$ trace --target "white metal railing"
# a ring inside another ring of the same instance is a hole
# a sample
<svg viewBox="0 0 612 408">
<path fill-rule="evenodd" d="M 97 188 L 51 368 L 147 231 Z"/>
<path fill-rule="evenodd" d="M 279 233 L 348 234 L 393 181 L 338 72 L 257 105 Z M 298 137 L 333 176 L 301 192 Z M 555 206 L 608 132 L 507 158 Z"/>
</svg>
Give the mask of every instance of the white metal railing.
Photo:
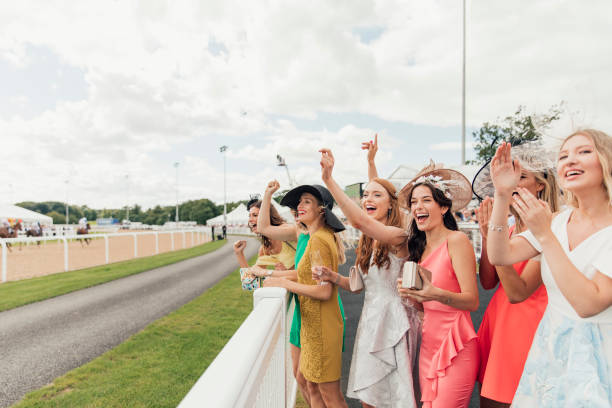
<svg viewBox="0 0 612 408">
<path fill-rule="evenodd" d="M 110 263 L 110 257 L 109 238 L 116 237 L 132 237 L 133 243 L 133 258 L 139 257 L 138 248 L 138 237 L 147 235 L 155 237 L 155 247 L 154 254 L 159 254 L 159 236 L 163 234 L 170 234 L 170 252 L 178 249 L 182 249 L 203 243 L 210 240 L 210 229 L 206 227 L 198 227 L 200 228 L 185 229 L 177 231 L 148 231 L 117 233 L 76 235 L 32 237 L 8 238 L 0 238 L 0 242 L 2 258 L 2 278 L 1 282 L 7 282 L 7 265 L 8 251 L 7 244 L 11 245 L 24 243 L 28 244 L 32 243 L 52 241 L 58 241 L 62 243 L 63 247 L 63 271 L 70 271 L 69 244 L 70 241 L 92 239 L 104 239 L 105 243 L 105 262 L 99 264 L 106 264 Z M 175 239 L 176 235 L 182 239 Z"/>
<path fill-rule="evenodd" d="M 294 407 L 297 389 L 297 384 L 293 376 L 289 346 L 289 330 L 293 314 L 294 302 L 284 288 L 259 288 L 254 293 L 254 306 L 253 310 L 189 392 L 179 404 L 179 408 L 191 408 L 208 406 L 221 408 L 246 407 Z"/>
</svg>

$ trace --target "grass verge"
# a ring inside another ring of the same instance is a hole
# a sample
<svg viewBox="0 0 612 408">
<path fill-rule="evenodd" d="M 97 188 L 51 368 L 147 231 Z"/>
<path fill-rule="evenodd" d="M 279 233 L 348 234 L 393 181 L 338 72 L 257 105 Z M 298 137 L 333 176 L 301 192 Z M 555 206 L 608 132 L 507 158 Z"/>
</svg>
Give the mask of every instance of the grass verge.
<svg viewBox="0 0 612 408">
<path fill-rule="evenodd" d="M 211 252 L 221 247 L 227 241 L 223 240 L 211 242 L 190 248 L 137 259 L 72 271 L 54 274 L 41 277 L 0 284 L 0 312 L 20 306 L 54 297 L 121 278 L 155 268 L 167 265 Z"/>
<path fill-rule="evenodd" d="M 231 337 L 252 309 L 252 292 L 242 291 L 239 281 L 239 271 L 236 270 L 202 295 L 169 315 L 156 321 L 112 350 L 57 379 L 50 385 L 27 394 L 14 408 L 54 407 L 174 407 L 178 404 Z M 249 261 L 254 264 L 256 256 Z"/>
</svg>

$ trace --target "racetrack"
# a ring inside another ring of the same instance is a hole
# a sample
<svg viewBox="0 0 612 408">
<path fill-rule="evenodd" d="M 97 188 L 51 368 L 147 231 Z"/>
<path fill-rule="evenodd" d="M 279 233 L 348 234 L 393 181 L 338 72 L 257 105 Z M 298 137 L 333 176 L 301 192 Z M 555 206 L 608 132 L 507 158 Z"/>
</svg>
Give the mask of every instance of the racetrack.
<svg viewBox="0 0 612 408">
<path fill-rule="evenodd" d="M 7 281 L 13 281 L 64 272 L 64 245 L 62 241 L 43 242 L 39 245 L 33 243 L 12 245 L 12 251 L 7 251 Z M 68 240 L 68 270 L 74 270 L 81 269 L 105 264 L 105 241 L 102 234 L 89 234 L 92 238 L 88 246 L 83 240 Z M 120 236 L 112 236 L 108 238 L 109 246 L 109 263 L 118 262 L 134 258 L 134 237 L 129 233 L 125 233 Z M 155 235 L 139 235 L 136 240 L 138 257 L 155 255 Z M 177 232 L 174 236 L 175 249 L 188 248 L 202 243 L 188 231 L 184 234 Z M 170 233 L 162 232 L 159 236 L 158 247 L 160 253 L 172 251 L 172 239 Z"/>
<path fill-rule="evenodd" d="M 236 239 L 230 238 L 229 243 L 212 253 L 58 297 L 0 313 L 0 407 L 7 407 L 17 401 L 26 393 L 49 383 L 55 378 L 72 369 L 80 366 L 119 344 L 155 320 L 166 315 L 198 296 L 236 268 L 237 264 L 233 253 L 232 244 Z M 250 239 L 245 254 L 248 258 L 255 255 L 258 245 L 254 239 Z"/>
</svg>

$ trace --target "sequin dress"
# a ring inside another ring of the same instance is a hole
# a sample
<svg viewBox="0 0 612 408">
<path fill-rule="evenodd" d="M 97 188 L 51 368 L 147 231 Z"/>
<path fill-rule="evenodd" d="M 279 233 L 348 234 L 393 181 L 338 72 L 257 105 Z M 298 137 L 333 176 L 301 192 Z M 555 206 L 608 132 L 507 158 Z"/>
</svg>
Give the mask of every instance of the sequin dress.
<svg viewBox="0 0 612 408">
<path fill-rule="evenodd" d="M 328 300 L 318 300 L 303 295 L 298 296 L 300 304 L 301 324 L 300 338 L 301 342 L 300 369 L 306 380 L 315 383 L 331 382 L 339 380 L 341 376 L 342 341 L 344 325 L 338 301 L 338 290 L 336 285 L 332 285 L 332 294 Z M 318 285 L 316 281 L 312 279 L 312 260 L 316 252 L 324 264 L 337 273 L 338 270 L 338 257 L 337 248 L 332 230 L 327 227 L 323 227 L 312 234 L 298 267 L 298 282 L 307 285 Z"/>
<path fill-rule="evenodd" d="M 347 389 L 347 396 L 358 399 L 368 404 L 378 407 L 417 407 L 415 396 L 418 397 L 418 372 L 416 364 L 421 325 L 416 309 L 411 305 L 404 304 L 397 290 L 397 279 L 400 277 L 404 259 L 389 254 L 389 267 L 381 268 L 374 264 L 369 267 L 367 274 L 362 274 L 365 294 L 363 307 L 356 334 Z"/>
</svg>

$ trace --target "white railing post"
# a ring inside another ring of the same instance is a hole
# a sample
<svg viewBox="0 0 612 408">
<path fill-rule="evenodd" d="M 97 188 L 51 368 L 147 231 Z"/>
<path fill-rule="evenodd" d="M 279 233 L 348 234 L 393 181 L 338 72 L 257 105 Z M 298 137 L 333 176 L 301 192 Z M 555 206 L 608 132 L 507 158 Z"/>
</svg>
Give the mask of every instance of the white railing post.
<svg viewBox="0 0 612 408">
<path fill-rule="evenodd" d="M 66 237 L 64 235 L 61 239 L 63 240 L 64 246 L 64 271 L 68 271 L 69 269 L 68 246 L 68 242 Z"/>
<path fill-rule="evenodd" d="M 155 254 L 159 254 L 159 233 L 157 231 L 153 234 L 155 234 Z"/>
<path fill-rule="evenodd" d="M 289 407 L 285 373 L 291 372 L 291 362 L 287 363 L 286 354 L 286 311 L 287 291 L 281 288 L 262 288 L 254 292 L 254 309 L 181 402 L 178 408 L 187 408 L 207 406 L 222 407 L 269 407 L 274 408 Z"/>
<path fill-rule="evenodd" d="M 137 246 L 138 248 L 137 234 L 135 233 L 133 233 L 134 245 L 134 258 L 137 258 L 138 256 L 138 251 Z"/>
<path fill-rule="evenodd" d="M 2 282 L 6 282 L 7 280 L 7 249 L 6 244 L 4 240 L 0 240 L 1 241 L 2 251 Z"/>
<path fill-rule="evenodd" d="M 105 245 L 105 263 L 108 264 L 109 262 L 109 240 L 107 235 L 104 235 Z"/>
</svg>

